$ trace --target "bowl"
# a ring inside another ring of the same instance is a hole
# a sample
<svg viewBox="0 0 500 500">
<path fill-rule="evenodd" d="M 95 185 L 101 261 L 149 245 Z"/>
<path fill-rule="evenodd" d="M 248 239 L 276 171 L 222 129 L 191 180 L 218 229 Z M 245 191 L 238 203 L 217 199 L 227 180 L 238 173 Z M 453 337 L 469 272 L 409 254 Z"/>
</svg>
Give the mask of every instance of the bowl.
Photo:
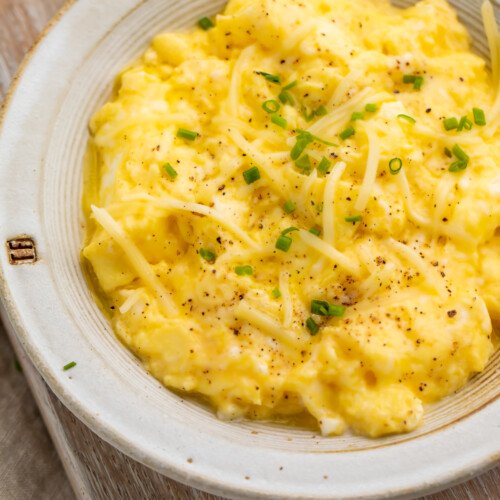
<svg viewBox="0 0 500 500">
<path fill-rule="evenodd" d="M 5 103 L 0 134 L 0 238 L 7 251 L 0 252 L 0 286 L 6 324 L 15 334 L 53 391 L 71 411 L 102 438 L 140 462 L 176 480 L 215 494 L 241 498 L 372 498 L 413 496 L 431 492 L 471 477 L 497 463 L 500 455 L 498 352 L 484 373 L 474 377 L 464 389 L 427 409 L 425 424 L 414 433 L 373 440 L 351 435 L 329 438 L 318 436 L 311 431 L 258 422 L 229 423 L 218 420 L 208 408 L 168 390 L 146 372 L 135 358 L 119 343 L 92 298 L 83 275 L 79 258 L 83 234 L 81 199 L 83 158 L 88 137 L 87 125 L 92 114 L 110 97 L 115 75 L 144 50 L 152 36 L 164 30 L 177 30 L 194 25 L 198 18 L 221 11 L 224 0 L 80 0 L 67 3 L 26 60 L 14 82 Z M 473 37 L 475 50 L 487 58 L 487 46 L 482 29 L 479 0 L 453 1 Z M 72 360 L 78 365 L 69 372 L 61 368 Z"/>
</svg>

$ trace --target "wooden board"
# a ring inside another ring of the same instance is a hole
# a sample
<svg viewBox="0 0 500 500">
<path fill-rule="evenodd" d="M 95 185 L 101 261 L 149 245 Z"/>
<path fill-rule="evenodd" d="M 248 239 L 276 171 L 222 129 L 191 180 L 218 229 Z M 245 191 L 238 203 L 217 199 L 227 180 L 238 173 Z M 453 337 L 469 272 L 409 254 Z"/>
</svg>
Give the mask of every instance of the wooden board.
<svg viewBox="0 0 500 500">
<path fill-rule="evenodd" d="M 99 438 L 63 406 L 50 390 L 27 358 L 18 342 L 13 337 L 11 341 L 23 368 L 25 375 L 59 455 L 70 482 L 78 498 L 91 499 L 143 499 L 216 500 L 217 498 L 175 482 L 130 459 Z M 32 44 L 35 38 L 58 8 L 62 6 L 65 0 L 0 0 L 0 98 L 5 94 L 9 83 L 23 56 Z M 427 496 L 424 500 L 473 499 L 478 500 L 500 498 L 500 467 L 476 479 L 434 495 Z M 42 488 L 42 482 L 47 473 L 40 474 L 40 488 L 33 498 L 45 499 L 68 498 L 67 483 L 63 476 L 52 471 L 50 488 Z M 10 395 L 0 393 L 0 422 L 6 422 L 8 418 L 21 424 L 28 425 L 13 412 L 19 411 L 18 407 L 10 403 Z M 10 490 L 8 494 L 1 489 L 5 487 L 2 466 L 2 442 L 0 439 L 0 498 L 26 498 L 20 487 L 18 496 Z M 60 468 L 56 458 L 49 450 L 39 456 L 51 461 L 54 469 Z M 6 380 L 10 377 L 20 377 L 16 370 L 6 370 L 1 374 Z M 25 436 L 28 441 L 21 444 L 29 450 L 38 444 L 29 441 L 31 435 L 26 431 Z M 0 326 L 0 344 L 5 334 Z"/>
</svg>

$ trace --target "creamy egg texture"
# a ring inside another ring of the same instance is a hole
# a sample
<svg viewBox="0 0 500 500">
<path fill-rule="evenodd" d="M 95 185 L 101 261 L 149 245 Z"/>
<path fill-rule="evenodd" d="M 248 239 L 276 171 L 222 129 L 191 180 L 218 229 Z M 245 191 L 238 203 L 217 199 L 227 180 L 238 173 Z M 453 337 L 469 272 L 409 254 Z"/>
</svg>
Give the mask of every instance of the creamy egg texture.
<svg viewBox="0 0 500 500">
<path fill-rule="evenodd" d="M 120 73 L 113 98 L 92 118 L 83 203 L 88 223 L 83 257 L 101 306 L 107 311 L 117 336 L 143 363 L 147 370 L 168 387 L 202 396 L 223 419 L 253 418 L 285 422 L 306 422 L 319 427 L 324 435 L 336 435 L 348 430 L 372 437 L 413 430 L 423 422 L 423 405 L 440 399 L 463 386 L 471 375 L 483 370 L 493 350 L 493 325 L 500 323 L 500 176 L 498 62 L 494 58 L 491 75 L 485 61 L 471 51 L 468 34 L 445 0 L 423 0 L 407 10 L 393 7 L 388 0 L 231 0 L 223 13 L 188 32 L 159 34 L 141 58 Z M 499 54 L 499 38 L 490 3 L 482 9 L 493 55 Z"/>
</svg>

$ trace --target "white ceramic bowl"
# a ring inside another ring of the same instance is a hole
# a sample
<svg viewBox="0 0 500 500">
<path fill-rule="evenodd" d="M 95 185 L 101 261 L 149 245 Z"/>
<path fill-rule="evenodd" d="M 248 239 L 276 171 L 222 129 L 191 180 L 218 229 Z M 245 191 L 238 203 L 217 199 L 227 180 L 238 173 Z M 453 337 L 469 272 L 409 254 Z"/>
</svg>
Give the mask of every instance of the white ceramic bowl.
<svg viewBox="0 0 500 500">
<path fill-rule="evenodd" d="M 495 376 L 499 356 L 495 356 L 488 369 L 458 393 L 427 410 L 426 424 L 412 434 L 373 440 L 349 436 L 325 439 L 310 432 L 261 423 L 227 423 L 217 420 L 208 409 L 173 394 L 148 375 L 128 351 L 117 341 L 89 293 L 78 262 L 83 233 L 80 205 L 82 178 L 82 161 L 87 139 L 87 124 L 94 111 L 109 97 L 115 74 L 146 47 L 151 37 L 158 32 L 192 26 L 200 16 L 221 11 L 224 0 L 81 0 L 68 4 L 25 63 L 7 99 L 0 136 L 0 238 L 2 243 L 24 234 L 34 239 L 39 259 L 35 265 L 10 265 L 7 251 L 0 252 L 1 292 L 7 321 L 44 377 L 61 400 L 96 433 L 135 459 L 175 479 L 217 494 L 236 497 L 293 498 L 368 498 L 415 495 L 436 490 L 485 470 L 498 460 L 500 444 L 498 386 Z M 474 36 L 476 49 L 486 55 L 479 14 L 479 0 L 454 1 Z M 66 373 L 62 366 L 74 359 L 79 365 Z"/>
</svg>

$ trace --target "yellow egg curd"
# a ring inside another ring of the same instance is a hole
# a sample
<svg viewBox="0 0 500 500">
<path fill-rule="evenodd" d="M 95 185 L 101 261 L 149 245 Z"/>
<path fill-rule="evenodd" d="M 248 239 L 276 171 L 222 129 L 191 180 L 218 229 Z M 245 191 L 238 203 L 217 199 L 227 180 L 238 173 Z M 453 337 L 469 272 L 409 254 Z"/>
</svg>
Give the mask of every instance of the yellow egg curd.
<svg viewBox="0 0 500 500">
<path fill-rule="evenodd" d="M 423 422 L 423 404 L 437 401 L 463 386 L 471 375 L 483 370 L 493 350 L 493 325 L 500 323 L 500 134 L 499 61 L 493 60 L 493 75 L 487 70 L 485 61 L 471 51 L 468 34 L 445 0 L 424 0 L 402 11 L 385 0 L 230 0 L 224 13 L 187 32 L 158 34 L 143 56 L 120 74 L 114 96 L 92 119 L 83 202 L 88 221 L 83 257 L 101 306 L 108 312 L 115 334 L 142 362 L 148 371 L 169 388 L 202 396 L 223 419 L 261 419 L 292 423 L 304 418 L 330 436 L 349 430 L 369 437 L 411 431 Z M 489 3 L 482 10 L 493 54 L 500 54 L 497 30 Z"/>
</svg>

